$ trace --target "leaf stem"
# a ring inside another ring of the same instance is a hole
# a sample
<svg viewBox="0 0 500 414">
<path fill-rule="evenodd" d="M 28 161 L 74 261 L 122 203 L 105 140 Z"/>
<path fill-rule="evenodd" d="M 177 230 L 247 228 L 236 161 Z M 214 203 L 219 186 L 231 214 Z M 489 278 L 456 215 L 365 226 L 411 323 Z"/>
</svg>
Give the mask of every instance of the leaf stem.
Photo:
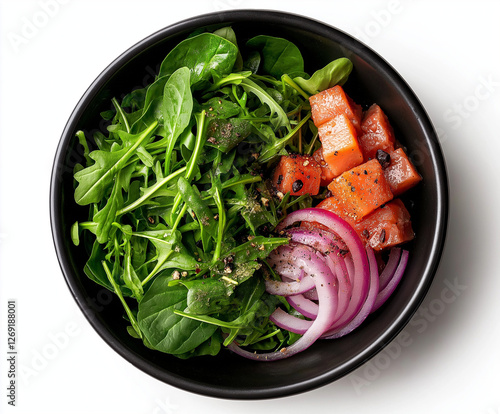
<svg viewBox="0 0 500 414">
<path fill-rule="evenodd" d="M 151 187 L 138 199 L 129 205 L 118 211 L 116 215 L 122 215 L 136 208 L 145 201 L 149 198 L 159 189 L 164 185 L 173 179 L 181 174 L 185 171 L 187 167 L 182 167 L 168 176 L 159 181 Z"/>
<path fill-rule="evenodd" d="M 306 152 L 304 153 L 307 155 L 311 155 L 312 151 L 314 147 L 314 145 L 318 137 L 318 133 L 316 132 Z"/>
<path fill-rule="evenodd" d="M 186 212 L 188 207 L 187 203 L 184 203 L 184 204 L 181 210 L 177 216 L 175 221 L 172 227 L 172 232 L 174 232 L 177 228 L 180 222 L 180 221 Z"/>
<path fill-rule="evenodd" d="M 119 298 L 131 323 L 132 326 L 140 338 L 142 339 L 142 333 L 135 318 L 130 309 L 123 296 L 119 287 L 116 283 L 108 267 L 106 262 L 104 260 L 101 262 L 107 277 L 114 290 L 114 291 Z"/>
<path fill-rule="evenodd" d="M 218 228 L 217 241 L 212 261 L 212 264 L 216 263 L 220 257 L 223 237 L 224 233 L 226 220 L 225 211 L 219 188 L 215 185 L 215 192 L 214 199 L 216 203 L 218 210 Z"/>
<path fill-rule="evenodd" d="M 308 100 L 310 96 L 305 92 L 292 80 L 288 74 L 284 74 L 282 77 L 282 81 L 289 85 L 290 86 L 294 89 L 306 99 Z"/>
<path fill-rule="evenodd" d="M 269 161 L 272 157 L 278 153 L 280 149 L 284 147 L 289 140 L 294 137 L 294 136 L 302 127 L 308 120 L 311 116 L 310 111 L 297 125 L 297 126 L 286 135 L 282 138 L 276 139 L 276 142 L 270 147 L 265 149 L 261 153 L 259 160 L 261 163 Z"/>
<path fill-rule="evenodd" d="M 237 320 L 230 322 L 223 321 L 209 316 L 203 315 L 199 315 L 191 314 L 178 310 L 174 310 L 174 314 L 192 319 L 214 325 L 222 327 L 231 329 L 236 328 L 244 328 L 246 325 L 236 322 Z"/>
<path fill-rule="evenodd" d="M 189 183 L 192 179 L 192 176 L 199 157 L 200 152 L 203 146 L 203 141 L 205 121 L 205 110 L 202 110 L 201 112 L 195 115 L 198 125 L 195 146 L 191 157 L 185 168 L 186 172 L 184 176 Z M 179 206 L 181 202 L 181 195 L 178 193 L 175 198 L 172 209 L 172 219 Z"/>
</svg>

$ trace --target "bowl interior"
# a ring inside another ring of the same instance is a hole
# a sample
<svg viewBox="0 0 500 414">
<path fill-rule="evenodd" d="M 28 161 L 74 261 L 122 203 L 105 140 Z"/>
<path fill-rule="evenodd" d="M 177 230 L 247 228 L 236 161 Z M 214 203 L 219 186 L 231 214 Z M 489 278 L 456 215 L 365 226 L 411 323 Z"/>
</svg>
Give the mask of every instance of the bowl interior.
<svg viewBox="0 0 500 414">
<path fill-rule="evenodd" d="M 55 158 L 51 189 L 51 220 L 56 251 L 66 280 L 73 295 L 94 328 L 118 353 L 142 370 L 167 383 L 196 393 L 225 398 L 270 398 L 302 392 L 338 379 L 362 364 L 388 344 L 410 319 L 428 290 L 436 269 L 444 241 L 447 216 L 447 183 L 444 163 L 434 130 L 418 100 L 403 80 L 383 59 L 368 48 L 342 32 L 318 22 L 285 13 L 253 10 L 224 12 L 200 16 L 163 29 L 132 47 L 103 71 L 78 103 L 63 133 Z M 83 270 L 87 255 L 83 247 L 74 247 L 69 236 L 70 227 L 77 220 L 86 221 L 86 209 L 77 206 L 72 198 L 74 189 L 72 174 L 74 165 L 83 161 L 83 154 L 74 133 L 81 128 L 89 138 L 96 129 L 106 132 L 99 113 L 111 108 L 111 97 L 120 98 L 133 89 L 143 87 L 153 80 L 161 62 L 171 48 L 193 31 L 205 27 L 211 29 L 232 25 L 241 46 L 250 37 L 261 34 L 283 37 L 295 43 L 303 54 L 307 71 L 311 73 L 335 58 L 345 56 L 352 60 L 354 69 L 345 87 L 353 99 L 364 106 L 377 102 L 388 115 L 398 140 L 402 142 L 423 177 L 422 183 L 404 197 L 410 211 L 416 238 L 409 246 L 410 258 L 406 273 L 397 290 L 390 300 L 351 334 L 335 341 L 319 341 L 306 351 L 289 359 L 268 363 L 258 363 L 224 352 L 218 356 L 183 360 L 148 349 L 128 335 L 120 303 L 108 291 L 89 280 Z"/>
</svg>

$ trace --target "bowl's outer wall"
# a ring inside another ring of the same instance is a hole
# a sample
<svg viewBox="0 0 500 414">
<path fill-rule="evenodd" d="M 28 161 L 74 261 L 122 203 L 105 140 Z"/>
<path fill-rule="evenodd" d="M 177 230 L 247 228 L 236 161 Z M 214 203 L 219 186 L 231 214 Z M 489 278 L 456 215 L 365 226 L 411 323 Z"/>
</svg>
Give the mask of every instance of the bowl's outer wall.
<svg viewBox="0 0 500 414">
<path fill-rule="evenodd" d="M 105 70 L 83 96 L 68 121 L 55 157 L 51 188 L 51 220 L 56 251 L 68 285 L 77 302 L 96 331 L 121 355 L 142 370 L 167 383 L 196 393 L 225 398 L 266 398 L 283 396 L 305 391 L 338 379 L 371 358 L 393 339 L 409 320 L 427 292 L 437 267 L 446 232 L 448 193 L 445 167 L 435 132 L 420 103 L 406 84 L 390 66 L 370 49 L 340 31 L 318 22 L 283 13 L 253 10 L 224 12 L 200 16 L 163 29 L 129 49 Z M 82 271 L 88 254 L 82 246 L 74 247 L 69 236 L 70 226 L 77 220 L 86 221 L 86 209 L 74 204 L 72 171 L 75 164 L 83 162 L 83 153 L 75 138 L 75 132 L 81 128 L 89 138 L 96 129 L 106 132 L 99 113 L 111 108 L 110 97 L 122 98 L 129 90 L 145 86 L 153 80 L 161 62 L 170 49 L 194 30 L 202 26 L 221 27 L 231 24 L 241 46 L 247 39 L 258 34 L 267 34 L 286 38 L 296 44 L 303 53 L 307 71 L 312 72 L 335 58 L 346 56 L 352 60 L 355 68 L 345 87 L 354 100 L 366 107 L 375 102 L 381 105 L 391 121 L 398 139 L 403 143 L 422 175 L 424 181 L 405 197 L 411 212 L 416 238 L 410 245 L 410 260 L 405 276 L 393 297 L 358 329 L 343 338 L 333 341 L 320 341 L 308 350 L 290 359 L 269 363 L 255 363 L 223 351 L 219 356 L 182 360 L 150 350 L 128 335 L 120 303 L 105 289 L 91 282 Z"/>
</svg>

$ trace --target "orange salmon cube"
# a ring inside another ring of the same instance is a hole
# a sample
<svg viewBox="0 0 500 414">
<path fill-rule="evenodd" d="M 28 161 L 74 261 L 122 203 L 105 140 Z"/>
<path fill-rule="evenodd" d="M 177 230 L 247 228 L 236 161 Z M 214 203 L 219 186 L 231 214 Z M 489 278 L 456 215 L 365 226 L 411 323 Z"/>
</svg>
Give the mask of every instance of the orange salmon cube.
<svg viewBox="0 0 500 414">
<path fill-rule="evenodd" d="M 363 156 L 357 140 L 357 133 L 352 123 L 346 115 L 339 115 L 334 118 L 319 126 L 318 131 L 319 138 L 322 144 L 322 155 L 329 168 L 335 177 L 348 170 L 362 163 L 363 161 Z"/>
<path fill-rule="evenodd" d="M 396 199 L 380 207 L 367 216 L 360 223 L 355 223 L 353 227 L 359 235 L 362 241 L 377 251 L 390 248 L 413 239 L 414 235 L 410 219 L 410 214 L 400 199 Z"/>
<path fill-rule="evenodd" d="M 390 153 L 390 165 L 384 170 L 384 174 L 394 196 L 397 196 L 418 184 L 422 179 L 412 163 L 401 147 Z"/>
<path fill-rule="evenodd" d="M 371 160 L 343 173 L 332 181 L 328 186 L 328 188 L 344 210 L 346 215 L 355 222 L 359 222 L 367 215 L 377 208 L 393 199 L 393 194 L 385 178 L 384 172 L 380 164 L 377 160 Z"/>
<path fill-rule="evenodd" d="M 321 180 L 320 185 L 326 187 L 335 177 L 335 176 L 324 159 L 323 156 L 322 147 L 321 147 L 313 153 L 313 157 L 318 164 L 320 165 L 321 169 Z"/>
<path fill-rule="evenodd" d="M 365 160 L 375 158 L 377 150 L 381 149 L 386 152 L 390 152 L 394 151 L 395 139 L 393 131 L 386 116 L 382 110 L 378 105 L 374 104 L 365 113 L 361 124 L 362 134 L 360 134 L 358 141 Z"/>
<path fill-rule="evenodd" d="M 292 195 L 297 196 L 306 194 L 317 195 L 319 192 L 321 177 L 321 168 L 312 156 L 302 155 L 290 155 L 288 156 L 282 156 L 275 170 L 273 177 L 273 183 L 277 190 L 284 194 L 288 192 Z"/>
<path fill-rule="evenodd" d="M 362 108 L 358 105 L 348 96 L 340 85 L 337 85 L 310 97 L 311 111 L 312 120 L 317 127 L 341 114 L 347 116 L 354 126 L 357 131 L 361 131 L 361 126 Z"/>
</svg>

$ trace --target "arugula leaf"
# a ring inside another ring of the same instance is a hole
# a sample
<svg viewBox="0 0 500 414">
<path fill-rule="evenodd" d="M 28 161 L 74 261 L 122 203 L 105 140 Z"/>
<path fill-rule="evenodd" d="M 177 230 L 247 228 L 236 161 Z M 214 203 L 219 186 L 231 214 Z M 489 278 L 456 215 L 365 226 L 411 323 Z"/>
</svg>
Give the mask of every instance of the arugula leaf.
<svg viewBox="0 0 500 414">
<path fill-rule="evenodd" d="M 250 92 L 257 96 L 260 101 L 264 104 L 268 106 L 271 112 L 271 123 L 275 129 L 282 126 L 286 127 L 289 130 L 291 130 L 290 122 L 289 121 L 287 115 L 281 106 L 262 88 L 250 79 L 242 79 L 241 85 L 245 91 Z"/>
<path fill-rule="evenodd" d="M 206 203 L 202 198 L 199 192 L 195 186 L 191 186 L 187 179 L 180 177 L 177 185 L 181 198 L 196 215 L 196 219 L 200 224 L 200 229 L 216 240 L 217 237 L 218 222 L 214 219 L 214 215 Z"/>
<path fill-rule="evenodd" d="M 132 255 L 130 242 L 127 242 L 125 250 L 124 264 L 123 279 L 125 284 L 132 292 L 136 299 L 140 301 L 142 298 L 144 293 L 142 285 L 140 280 L 136 273 L 135 269 L 132 265 Z"/>
<path fill-rule="evenodd" d="M 125 300 L 123 296 L 120 288 L 114 280 L 113 276 L 109 270 L 106 262 L 102 260 L 102 265 L 109 281 L 112 286 L 113 290 L 119 298 L 131 323 L 132 326 L 139 337 L 142 338 L 142 333 L 134 316 Z"/>
<path fill-rule="evenodd" d="M 117 151 L 109 152 L 98 150 L 93 151 L 89 155 L 96 163 L 76 173 L 74 177 L 79 184 L 75 191 L 75 200 L 78 204 L 83 205 L 99 202 L 102 198 L 107 187 L 112 183 L 114 176 L 124 165 L 134 153 L 141 143 L 150 137 L 157 125 L 155 121 L 145 130 L 141 133 L 134 136 L 130 136 L 130 141 L 136 141 L 130 146 L 126 146 Z"/>
<path fill-rule="evenodd" d="M 270 142 L 265 143 L 262 147 L 258 162 L 264 163 L 269 161 L 279 155 L 284 155 L 281 153 L 289 142 L 300 130 L 307 122 L 311 116 L 310 111 L 287 135 L 282 138 L 272 138 Z"/>
<path fill-rule="evenodd" d="M 180 232 L 171 230 L 162 225 L 159 225 L 153 230 L 138 232 L 133 232 L 132 236 L 145 238 L 151 242 L 156 247 L 156 254 L 154 258 L 156 264 L 154 268 L 142 282 L 143 286 L 162 270 L 169 268 L 175 268 L 177 264 L 182 264 L 183 269 L 193 270 L 198 267 L 198 264 L 192 256 L 186 254 L 186 250 L 182 244 L 182 237 Z"/>
<path fill-rule="evenodd" d="M 289 242 L 288 238 L 270 238 L 262 236 L 258 236 L 254 237 L 250 237 L 251 240 L 227 251 L 223 257 L 234 256 L 234 260 L 238 262 L 246 262 L 258 259 L 266 258 L 274 249 Z"/>
<path fill-rule="evenodd" d="M 113 291 L 113 288 L 107 277 L 107 276 L 102 266 L 102 261 L 105 260 L 106 253 L 102 248 L 99 242 L 97 240 L 93 243 L 90 256 L 86 263 L 84 267 L 84 272 L 89 279 L 106 288 L 111 291 Z"/>
<path fill-rule="evenodd" d="M 121 207 L 123 203 L 123 199 L 120 186 L 115 182 L 111 193 L 104 207 L 94 215 L 93 220 L 97 225 L 96 231 L 97 241 L 100 243 L 104 243 L 108 241 L 108 237 L 114 220 L 116 216 L 116 213 L 119 207 Z"/>
<path fill-rule="evenodd" d="M 215 356 L 220 352 L 221 348 L 222 339 L 220 333 L 216 331 L 210 338 L 194 349 L 188 352 L 180 354 L 175 354 L 176 357 L 182 359 L 186 359 L 198 356 L 208 355 L 211 356 Z"/>
</svg>

